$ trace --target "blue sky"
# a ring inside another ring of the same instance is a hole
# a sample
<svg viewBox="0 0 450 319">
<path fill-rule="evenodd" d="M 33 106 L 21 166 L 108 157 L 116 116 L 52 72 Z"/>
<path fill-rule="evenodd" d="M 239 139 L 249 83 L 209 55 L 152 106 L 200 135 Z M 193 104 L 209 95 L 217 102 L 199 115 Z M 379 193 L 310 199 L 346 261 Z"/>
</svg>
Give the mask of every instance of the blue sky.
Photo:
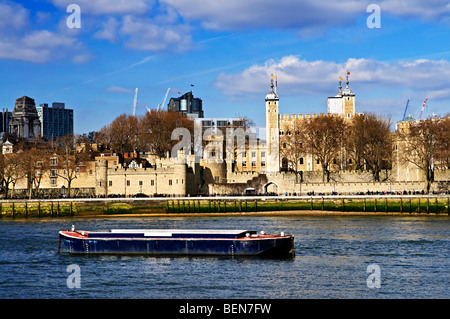
<svg viewBox="0 0 450 319">
<path fill-rule="evenodd" d="M 326 0 L 320 1 L 227 0 L 82 0 L 0 1 L 0 108 L 13 109 L 15 100 L 24 95 L 34 98 L 38 103 L 66 102 L 66 107 L 75 109 L 75 133 L 83 133 L 98 130 L 119 115 L 132 112 L 135 87 L 139 89 L 137 115 L 144 114 L 147 106 L 153 109 L 163 101 L 167 89 L 171 88 L 168 99 L 192 89 L 195 96 L 203 99 L 205 117 L 224 117 L 247 116 L 259 127 L 265 126 L 264 98 L 269 88 L 270 73 L 277 74 L 281 113 L 326 113 L 326 98 L 337 94 L 339 77 L 350 71 L 350 88 L 356 93 L 356 111 L 383 114 L 397 121 L 402 118 L 406 103 L 410 99 L 408 114 L 418 118 L 423 101 L 429 98 L 423 117 L 450 113 L 450 6 L 448 1 L 391 0 L 387 1 Z M 81 28 L 69 28 L 67 6 L 73 3 L 80 7 Z M 380 7 L 380 28 L 368 28 L 367 19 L 373 12 L 366 12 L 371 3 Z"/>
</svg>

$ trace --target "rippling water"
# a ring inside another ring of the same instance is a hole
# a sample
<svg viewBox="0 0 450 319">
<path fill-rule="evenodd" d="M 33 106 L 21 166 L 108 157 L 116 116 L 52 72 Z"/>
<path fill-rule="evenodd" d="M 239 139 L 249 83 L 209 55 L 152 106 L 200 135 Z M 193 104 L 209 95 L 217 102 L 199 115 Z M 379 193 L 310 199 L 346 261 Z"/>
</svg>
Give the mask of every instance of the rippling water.
<svg viewBox="0 0 450 319">
<path fill-rule="evenodd" d="M 112 218 L 92 219 L 88 218 L 0 220 L 0 298 L 171 298 L 219 298 L 223 299 L 246 298 L 449 298 L 449 258 L 450 218 L 446 216 L 308 216 L 268 217 L 240 216 L 236 217 L 184 217 Z M 267 233 L 284 231 L 295 236 L 296 259 L 292 260 L 281 260 L 250 258 L 113 256 L 72 256 L 64 249 L 58 254 L 58 230 L 70 228 L 73 223 L 77 229 L 90 230 L 116 228 L 187 228 L 222 229 L 226 228 L 263 230 Z M 67 272 L 67 267 L 74 264 L 80 267 L 81 288 L 68 288 L 67 279 L 71 273 Z M 367 267 L 374 264 L 380 267 L 380 288 L 369 288 Z"/>
</svg>

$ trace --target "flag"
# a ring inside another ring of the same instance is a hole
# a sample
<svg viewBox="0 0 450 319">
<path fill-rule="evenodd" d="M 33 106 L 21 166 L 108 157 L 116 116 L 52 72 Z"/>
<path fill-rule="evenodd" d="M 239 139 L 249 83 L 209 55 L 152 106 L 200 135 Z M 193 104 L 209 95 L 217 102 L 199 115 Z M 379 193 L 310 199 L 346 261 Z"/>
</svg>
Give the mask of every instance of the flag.
<svg viewBox="0 0 450 319">
<path fill-rule="evenodd" d="M 347 69 L 347 74 L 350 75 L 350 73 Z"/>
<path fill-rule="evenodd" d="M 271 79 L 275 79 L 274 75 L 272 73 L 271 75 Z"/>
<path fill-rule="evenodd" d="M 191 87 L 194 87 L 193 83 L 192 85 L 191 83 Z"/>
<path fill-rule="evenodd" d="M 343 81 L 342 77 L 339 77 L 339 81 Z"/>
</svg>

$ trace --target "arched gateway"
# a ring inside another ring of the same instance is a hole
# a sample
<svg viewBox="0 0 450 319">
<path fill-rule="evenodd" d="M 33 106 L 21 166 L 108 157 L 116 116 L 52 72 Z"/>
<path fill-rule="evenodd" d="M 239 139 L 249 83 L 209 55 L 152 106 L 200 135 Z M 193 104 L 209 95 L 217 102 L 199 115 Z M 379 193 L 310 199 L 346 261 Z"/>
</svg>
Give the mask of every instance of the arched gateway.
<svg viewBox="0 0 450 319">
<path fill-rule="evenodd" d="M 278 185 L 274 182 L 267 182 L 263 187 L 264 193 L 273 193 L 278 194 L 278 189 L 279 189 Z"/>
</svg>

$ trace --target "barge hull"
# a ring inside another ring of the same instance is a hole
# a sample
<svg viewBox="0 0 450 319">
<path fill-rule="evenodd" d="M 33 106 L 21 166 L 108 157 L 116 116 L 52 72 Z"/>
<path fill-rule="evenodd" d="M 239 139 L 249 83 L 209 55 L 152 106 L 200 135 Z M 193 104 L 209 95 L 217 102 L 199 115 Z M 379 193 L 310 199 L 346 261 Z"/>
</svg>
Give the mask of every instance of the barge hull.
<svg viewBox="0 0 450 319">
<path fill-rule="evenodd" d="M 273 257 L 292 256 L 294 253 L 293 242 L 294 238 L 290 235 L 282 236 L 267 236 L 260 238 L 246 238 L 224 239 L 214 238 L 210 239 L 200 238 L 92 238 L 73 237 L 63 232 L 60 232 L 60 239 L 71 254 L 135 254 L 158 255 L 204 255 L 227 256 L 275 256 Z"/>
</svg>

